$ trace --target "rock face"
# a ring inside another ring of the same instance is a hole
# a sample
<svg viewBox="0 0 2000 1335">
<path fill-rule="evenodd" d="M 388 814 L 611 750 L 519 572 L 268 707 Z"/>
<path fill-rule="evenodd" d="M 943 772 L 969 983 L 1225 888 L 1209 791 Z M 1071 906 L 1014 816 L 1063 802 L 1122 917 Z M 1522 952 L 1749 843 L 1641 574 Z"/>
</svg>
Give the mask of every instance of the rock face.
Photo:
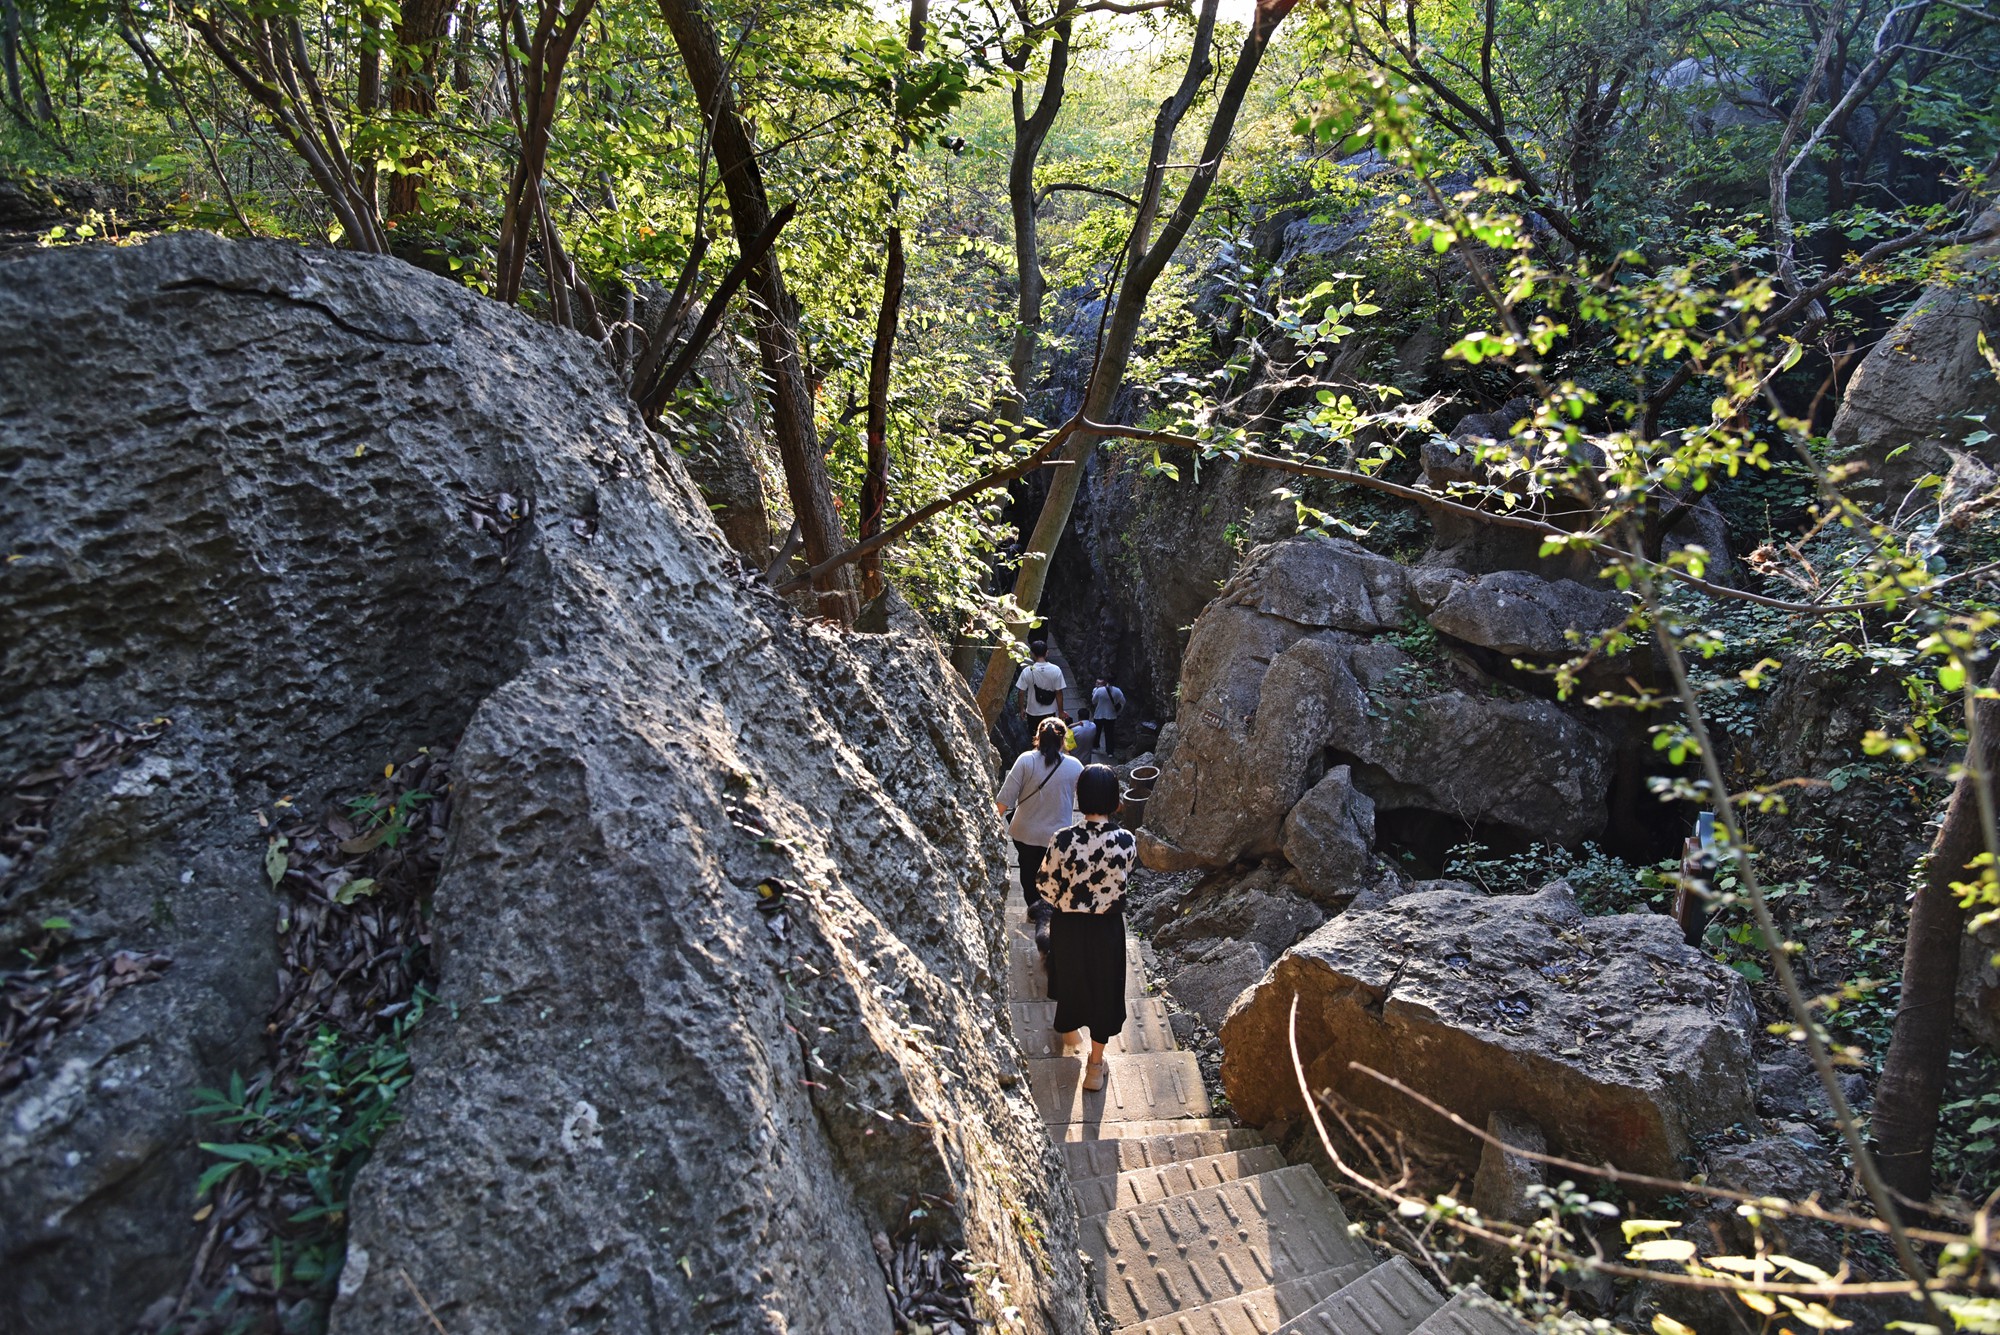
<svg viewBox="0 0 2000 1335">
<path fill-rule="evenodd" d="M 1622 622 L 1628 607 L 1616 594 L 1569 580 L 1550 581 L 1522 572 L 1504 570 L 1455 584 L 1426 619 L 1441 632 L 1459 640 L 1511 656 L 1552 658 L 1575 654 L 1594 635 Z M 1573 643 L 1566 633 L 1573 631 L 1582 638 Z"/>
<path fill-rule="evenodd" d="M 972 703 L 911 617 L 876 637 L 810 629 L 738 571 L 680 466 L 641 425 L 588 344 L 393 261 L 183 234 L 135 248 L 49 253 L 8 263 L 0 292 L 0 533 L 10 554 L 0 616 L 17 635 L 0 669 L 0 764 L 10 776 L 106 749 L 92 724 L 173 720 L 156 741 L 115 745 L 43 811 L 46 842 L 8 845 L 0 933 L 10 951 L 52 914 L 73 920 L 78 952 L 132 947 L 170 955 L 162 979 L 122 989 L 99 1016 L 57 1038 L 37 1071 L 0 1096 L 0 1329 L 128 1329 L 155 1298 L 178 1291 L 198 1241 L 191 1187 L 213 1129 L 187 1116 L 194 1088 L 258 1066 L 273 989 L 274 914 L 255 811 L 283 795 L 306 807 L 415 747 L 458 739 L 453 829 L 434 905 L 442 1000 L 413 1039 L 414 1082 L 356 1190 L 337 1332 L 406 1331 L 424 1325 L 412 1285 L 453 1331 L 889 1328 L 873 1234 L 899 1232 L 920 1200 L 929 1237 L 968 1248 L 1036 1331 L 1084 1331 L 1073 1212 L 1010 1048 L 999 997 L 1000 845 Z M 785 886 L 780 912 L 758 912 L 755 885 L 771 877 Z"/>
<path fill-rule="evenodd" d="M 1741 978 L 1681 943 L 1676 925 L 1663 915 L 1584 917 L 1565 884 L 1556 881 L 1536 895 L 1492 897 L 1445 890 L 1405 895 L 1375 910 L 1351 909 L 1293 947 L 1231 1012 L 1221 1031 L 1224 1086 L 1237 1112 L 1253 1126 L 1303 1114 L 1287 1043 L 1288 1016 L 1297 997 L 1299 1049 L 1310 1084 L 1392 1118 L 1397 1125 L 1472 1164 L 1479 1155 L 1478 1141 L 1348 1066 L 1357 1062 L 1392 1076 L 1479 1126 L 1497 1112 L 1539 1123 L 1552 1153 L 1666 1176 L 1681 1173 L 1696 1135 L 1753 1117 L 1752 1008 Z"/>
<path fill-rule="evenodd" d="M 1349 886 L 1361 881 L 1372 865 L 1375 834 L 1375 803 L 1354 787 L 1350 765 L 1335 766 L 1295 804 L 1283 821 L 1283 853 L 1310 886 L 1323 887 Z"/>
<path fill-rule="evenodd" d="M 2000 927 L 1990 925 L 1980 931 L 1968 935 L 1961 949 L 1960 976 L 1956 1012 L 1959 1024 L 1991 1050 L 2000 1053 L 2000 964 Z"/>
<path fill-rule="evenodd" d="M 1298 876 L 1271 862 L 1255 869 L 1245 877 L 1210 887 L 1207 892 L 1180 905 L 1181 912 L 1154 930 L 1154 943 L 1167 967 L 1164 971 L 1168 989 L 1212 1030 L 1218 1028 L 1239 995 L 1257 982 L 1286 949 L 1327 920 L 1328 908 L 1309 897 L 1297 883 Z"/>
<path fill-rule="evenodd" d="M 1518 1150 L 1536 1154 L 1547 1154 L 1546 1140 L 1539 1125 L 1506 1111 L 1496 1111 L 1489 1116 L 1485 1130 L 1492 1140 L 1483 1144 L 1470 1198 L 1472 1205 L 1484 1218 L 1523 1221 L 1539 1214 L 1528 1194 L 1545 1180 L 1544 1165 Z"/>
<path fill-rule="evenodd" d="M 1952 465 L 1946 447 L 1959 448 L 1977 424 L 1964 420 L 1966 414 L 2000 409 L 2000 382 L 1977 348 L 1979 336 L 2000 340 L 2000 308 L 1992 299 L 2000 290 L 2000 211 L 1988 211 L 1969 229 L 1973 240 L 1957 254 L 1955 282 L 1930 287 L 1876 345 L 1850 379 L 1830 432 L 1838 444 L 1856 449 L 1872 462 L 1893 505 L 1917 477 L 1929 472 L 1946 473 Z M 1980 452 L 1989 465 L 2000 461 L 1990 443 Z M 1892 460 L 1889 456 L 1905 446 L 1911 447 Z"/>
<path fill-rule="evenodd" d="M 1279 852 L 1293 806 L 1334 767 L 1349 765 L 1351 785 L 1373 803 L 1376 812 L 1412 809 L 1442 813 L 1470 825 L 1489 821 L 1564 844 L 1591 837 L 1604 827 L 1612 747 L 1600 734 L 1557 705 L 1493 684 L 1476 693 L 1462 688 L 1438 663 L 1417 660 L 1380 633 L 1404 627 L 1418 615 L 1417 593 L 1405 568 L 1345 540 L 1297 538 L 1256 550 L 1197 621 L 1188 645 L 1175 744 L 1149 805 L 1142 851 L 1151 866 L 1214 865 Z"/>
</svg>

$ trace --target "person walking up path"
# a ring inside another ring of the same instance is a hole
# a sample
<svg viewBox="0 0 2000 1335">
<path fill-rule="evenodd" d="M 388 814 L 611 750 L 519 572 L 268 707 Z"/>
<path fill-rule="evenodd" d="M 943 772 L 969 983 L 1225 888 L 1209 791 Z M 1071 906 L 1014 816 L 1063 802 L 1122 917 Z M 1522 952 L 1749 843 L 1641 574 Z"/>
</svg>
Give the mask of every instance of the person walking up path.
<svg viewBox="0 0 2000 1335">
<path fill-rule="evenodd" d="M 1097 731 L 1097 747 L 1115 760 L 1117 732 L 1117 723 L 1126 705 L 1124 693 L 1101 674 L 1096 680 L 1091 696 L 1091 716 Z"/>
<path fill-rule="evenodd" d="M 1060 666 L 1049 661 L 1046 640 L 1034 640 L 1029 646 L 1032 661 L 1023 668 L 1016 681 L 1020 712 L 1033 734 L 1044 718 L 1066 716 L 1066 691 L 1069 684 Z"/>
<path fill-rule="evenodd" d="M 1019 880 L 1030 918 L 1035 924 L 1036 947 L 1045 952 L 1049 949 L 1048 923 L 1055 911 L 1040 895 L 1037 888 L 1041 862 L 1053 837 L 1072 823 L 1074 789 L 1084 770 L 1083 764 L 1063 751 L 1069 732 L 1061 719 L 1050 715 L 1038 723 L 1034 748 L 1021 754 L 1011 768 L 997 797 L 999 812 L 1009 820 L 1009 833 L 1014 842 L 1018 860 Z"/>
</svg>

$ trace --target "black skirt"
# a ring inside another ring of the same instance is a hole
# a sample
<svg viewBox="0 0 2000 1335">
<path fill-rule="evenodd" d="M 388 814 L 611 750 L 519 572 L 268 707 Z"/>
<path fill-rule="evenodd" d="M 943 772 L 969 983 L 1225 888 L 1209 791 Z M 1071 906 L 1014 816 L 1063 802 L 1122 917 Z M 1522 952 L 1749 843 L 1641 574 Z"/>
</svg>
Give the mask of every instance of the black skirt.
<svg viewBox="0 0 2000 1335">
<path fill-rule="evenodd" d="M 1103 914 L 1057 912 L 1052 920 L 1047 964 L 1050 996 L 1056 1003 L 1054 1027 L 1064 1033 L 1087 1027 L 1094 1042 L 1107 1042 L 1122 1030 L 1126 1017 L 1126 940 L 1122 905 Z"/>
</svg>

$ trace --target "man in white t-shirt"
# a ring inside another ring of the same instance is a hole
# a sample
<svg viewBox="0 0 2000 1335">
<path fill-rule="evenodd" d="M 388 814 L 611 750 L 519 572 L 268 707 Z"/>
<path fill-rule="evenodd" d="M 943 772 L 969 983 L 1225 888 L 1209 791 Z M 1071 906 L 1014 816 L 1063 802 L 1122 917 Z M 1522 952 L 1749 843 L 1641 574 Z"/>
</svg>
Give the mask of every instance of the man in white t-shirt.
<svg viewBox="0 0 2000 1335">
<path fill-rule="evenodd" d="M 1028 725 L 1031 738 L 1042 719 L 1060 713 L 1065 713 L 1065 691 L 1068 684 L 1060 667 L 1047 660 L 1046 641 L 1036 640 L 1029 645 L 1032 660 L 1020 673 L 1016 683 L 1021 714 Z"/>
<path fill-rule="evenodd" d="M 1124 693 L 1105 677 L 1099 675 L 1091 695 L 1091 716 L 1096 725 L 1098 746 L 1109 755 L 1116 752 L 1117 721 L 1121 716 L 1126 703 Z"/>
</svg>

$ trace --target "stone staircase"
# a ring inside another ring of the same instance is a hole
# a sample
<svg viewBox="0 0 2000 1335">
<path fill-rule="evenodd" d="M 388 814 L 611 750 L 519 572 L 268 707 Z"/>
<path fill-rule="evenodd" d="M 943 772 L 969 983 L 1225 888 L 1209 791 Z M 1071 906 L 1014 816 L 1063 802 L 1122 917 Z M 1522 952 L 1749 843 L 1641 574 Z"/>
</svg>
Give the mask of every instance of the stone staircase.
<svg viewBox="0 0 2000 1335">
<path fill-rule="evenodd" d="M 1108 1050 L 1106 1088 L 1094 1094 L 1081 1089 L 1084 1060 L 1057 1056 L 1045 978 L 1021 904 L 1014 903 L 1008 936 L 1010 999 L 1016 1033 L 1025 1048 L 1036 1107 L 1065 1155 L 1081 1218 L 1081 1243 L 1117 1335 L 1522 1335 L 1523 1325 L 1471 1290 L 1445 1301 L 1402 1257 L 1383 1262 L 1350 1231 L 1346 1215 L 1312 1167 L 1291 1164 L 1261 1134 L 1213 1117 L 1196 1058 L 1176 1045 L 1164 1001 L 1148 995 L 1137 942 L 1128 938 L 1127 972 L 1128 1022 Z"/>
</svg>

